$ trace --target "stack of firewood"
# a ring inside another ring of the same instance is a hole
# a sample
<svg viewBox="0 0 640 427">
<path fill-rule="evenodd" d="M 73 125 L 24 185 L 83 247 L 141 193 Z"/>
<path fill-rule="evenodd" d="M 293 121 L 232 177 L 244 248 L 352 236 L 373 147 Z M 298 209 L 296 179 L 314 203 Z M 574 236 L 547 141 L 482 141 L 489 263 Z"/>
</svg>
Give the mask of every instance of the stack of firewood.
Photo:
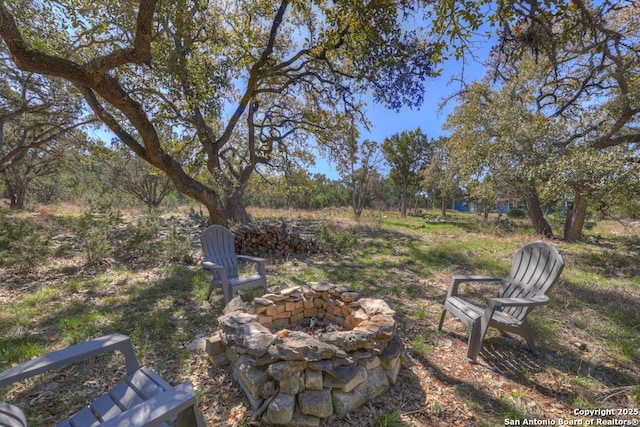
<svg viewBox="0 0 640 427">
<path fill-rule="evenodd" d="M 283 258 L 291 254 L 306 254 L 317 253 L 319 250 L 319 246 L 316 240 L 311 236 L 303 236 L 284 221 L 278 224 L 263 222 L 256 222 L 242 226 L 234 231 L 236 237 L 235 241 L 237 253 L 267 258 Z"/>
</svg>

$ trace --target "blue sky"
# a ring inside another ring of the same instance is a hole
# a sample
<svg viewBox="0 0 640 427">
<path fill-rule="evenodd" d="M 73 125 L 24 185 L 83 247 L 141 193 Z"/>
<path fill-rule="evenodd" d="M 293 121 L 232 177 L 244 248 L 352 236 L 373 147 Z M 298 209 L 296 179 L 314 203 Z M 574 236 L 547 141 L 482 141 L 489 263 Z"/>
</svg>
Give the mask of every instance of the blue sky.
<svg viewBox="0 0 640 427">
<path fill-rule="evenodd" d="M 460 90 L 460 80 L 452 81 L 453 76 L 459 77 L 463 69 L 462 60 L 449 59 L 443 66 L 442 74 L 425 82 L 425 93 L 424 102 L 420 109 L 414 109 L 404 108 L 399 112 L 387 109 L 369 99 L 367 101 L 367 118 L 373 124 L 369 132 L 361 128 L 360 140 L 367 139 L 382 143 L 385 138 L 405 130 L 414 130 L 419 127 L 430 139 L 446 134 L 442 127 L 448 115 L 455 108 L 455 100 L 450 100 L 440 112 L 440 106 L 444 100 Z M 464 81 L 468 83 L 484 78 L 486 69 L 479 61 L 487 60 L 487 55 L 493 42 L 485 37 L 479 36 L 474 39 L 474 52 L 477 57 L 476 61 L 468 58 L 464 66 Z M 316 166 L 309 169 L 311 173 L 321 173 L 332 179 L 340 179 L 334 165 L 321 157 L 316 157 Z M 477 34 L 486 34 L 485 28 Z"/>
</svg>

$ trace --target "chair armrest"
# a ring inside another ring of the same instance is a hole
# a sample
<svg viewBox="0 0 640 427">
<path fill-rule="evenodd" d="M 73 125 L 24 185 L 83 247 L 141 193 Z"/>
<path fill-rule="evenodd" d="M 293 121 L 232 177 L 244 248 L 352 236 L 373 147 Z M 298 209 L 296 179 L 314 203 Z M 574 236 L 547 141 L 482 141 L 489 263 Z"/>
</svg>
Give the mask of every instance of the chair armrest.
<svg viewBox="0 0 640 427">
<path fill-rule="evenodd" d="M 549 304 L 550 300 L 548 296 L 545 295 L 532 298 L 491 298 L 488 303 L 496 306 L 509 307 L 529 307 L 540 306 Z"/>
<path fill-rule="evenodd" d="M 244 255 L 237 255 L 237 258 L 245 261 L 259 263 L 267 261 L 263 258 L 250 256 Z"/>
<path fill-rule="evenodd" d="M 215 263 L 211 261 L 208 261 L 204 260 L 201 262 L 201 266 L 207 269 L 215 271 L 223 271 L 225 270 L 224 266 Z"/>
<path fill-rule="evenodd" d="M 193 416 L 197 418 L 197 414 L 195 393 L 192 387 L 188 382 L 184 382 L 164 392 L 158 394 L 149 399 L 106 421 L 99 426 L 104 427 L 128 427 L 132 426 L 149 427 L 157 426 L 170 419 L 177 416 L 190 407 L 193 407 Z"/>
<path fill-rule="evenodd" d="M 0 373 L 0 387 L 6 386 L 18 381 L 41 374 L 48 371 L 59 368 L 103 354 L 113 351 L 119 351 L 123 353 L 126 359 L 127 375 L 139 369 L 139 364 L 137 360 L 133 346 L 129 337 L 121 334 L 112 334 L 62 349 L 23 363 Z"/>
<path fill-rule="evenodd" d="M 452 281 L 447 295 L 447 298 L 455 296 L 458 294 L 458 290 L 459 284 L 467 282 L 502 282 L 502 278 L 491 276 L 469 275 L 456 275 L 452 277 Z"/>
</svg>

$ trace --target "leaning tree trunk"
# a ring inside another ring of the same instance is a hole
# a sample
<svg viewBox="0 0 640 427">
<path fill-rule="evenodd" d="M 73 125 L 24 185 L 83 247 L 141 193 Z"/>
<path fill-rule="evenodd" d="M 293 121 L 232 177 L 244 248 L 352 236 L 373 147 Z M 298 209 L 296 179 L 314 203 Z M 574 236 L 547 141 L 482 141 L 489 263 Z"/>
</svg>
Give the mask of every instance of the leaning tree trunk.
<svg viewBox="0 0 640 427">
<path fill-rule="evenodd" d="M 573 203 L 570 204 L 566 217 L 564 228 L 564 239 L 567 241 L 582 241 L 582 232 L 585 222 L 587 207 L 587 196 L 579 192 L 576 192 Z"/>
<path fill-rule="evenodd" d="M 527 192 L 526 201 L 528 214 L 537 234 L 541 235 L 547 238 L 552 238 L 553 236 L 552 228 L 547 221 L 542 212 L 542 208 L 537 191 L 534 185 L 532 185 Z"/>
</svg>

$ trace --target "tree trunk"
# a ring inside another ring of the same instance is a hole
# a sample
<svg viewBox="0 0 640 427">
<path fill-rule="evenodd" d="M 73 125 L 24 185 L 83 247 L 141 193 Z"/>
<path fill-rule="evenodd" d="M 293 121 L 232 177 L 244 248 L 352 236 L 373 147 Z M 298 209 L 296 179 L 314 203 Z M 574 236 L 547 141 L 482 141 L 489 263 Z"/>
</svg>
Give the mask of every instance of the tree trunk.
<svg viewBox="0 0 640 427">
<path fill-rule="evenodd" d="M 250 217 L 245 207 L 243 200 L 243 191 L 238 189 L 231 194 L 226 201 L 226 210 L 227 220 L 233 221 L 242 225 L 247 225 L 250 221 Z"/>
<path fill-rule="evenodd" d="M 567 241 L 582 241 L 582 231 L 585 221 L 587 206 L 587 196 L 577 191 L 574 197 L 574 202 L 569 205 L 569 210 L 567 211 L 564 229 L 564 239 Z"/>
<path fill-rule="evenodd" d="M 10 199 L 10 209 L 22 210 L 26 208 L 27 194 L 28 192 L 26 183 L 19 180 L 12 180 L 8 179 L 10 180 L 5 180 Z"/>
<path fill-rule="evenodd" d="M 528 214 L 537 234 L 544 236 L 547 238 L 553 238 L 553 233 L 551 227 L 542 213 L 542 209 L 537 190 L 533 184 L 532 184 L 526 193 L 526 201 Z"/>
<path fill-rule="evenodd" d="M 441 213 L 443 218 L 445 218 L 447 214 L 446 213 L 446 196 L 443 194 L 441 197 Z"/>
<path fill-rule="evenodd" d="M 406 183 L 403 183 L 401 190 L 401 194 L 400 207 L 401 218 L 406 218 L 407 214 L 407 208 L 406 210 L 407 200 L 407 187 Z"/>
</svg>

